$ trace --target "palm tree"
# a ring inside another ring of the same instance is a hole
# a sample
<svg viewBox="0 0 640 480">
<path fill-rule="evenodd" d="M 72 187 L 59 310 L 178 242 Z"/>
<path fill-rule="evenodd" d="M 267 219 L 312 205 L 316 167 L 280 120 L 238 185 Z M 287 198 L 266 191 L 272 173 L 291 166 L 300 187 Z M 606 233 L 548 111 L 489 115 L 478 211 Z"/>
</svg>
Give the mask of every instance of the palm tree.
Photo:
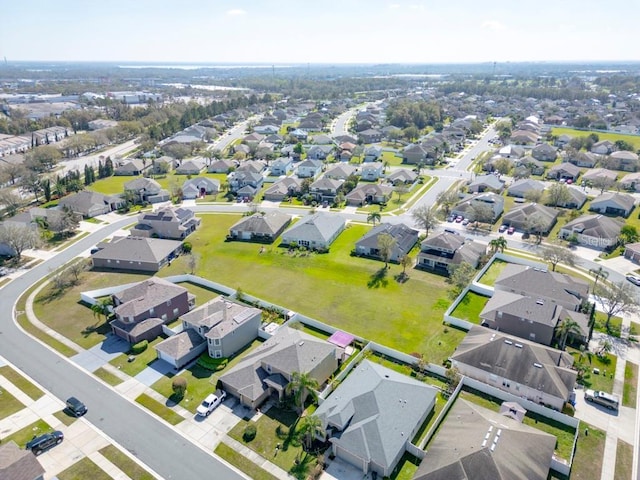
<svg viewBox="0 0 640 480">
<path fill-rule="evenodd" d="M 322 423 L 319 417 L 314 415 L 310 415 L 303 418 L 300 423 L 298 429 L 298 433 L 302 438 L 308 451 L 310 449 L 314 438 L 322 434 Z"/>
<path fill-rule="evenodd" d="M 569 317 L 567 317 L 558 324 L 555 330 L 560 339 L 560 350 L 564 350 L 566 345 L 567 338 L 571 335 L 581 335 L 581 330 L 579 324 L 574 320 Z"/>
<path fill-rule="evenodd" d="M 375 228 L 376 222 L 378 222 L 378 224 L 381 220 L 381 214 L 378 212 L 374 212 L 376 211 L 369 213 L 367 217 L 367 223 L 372 222 Z"/>
<path fill-rule="evenodd" d="M 307 398 L 310 394 L 314 400 L 317 396 L 315 390 L 320 386 L 317 380 L 309 375 L 309 373 L 293 372 L 290 382 L 286 386 L 285 390 L 287 394 L 292 394 L 300 415 L 304 412 L 304 406 Z"/>
<path fill-rule="evenodd" d="M 589 270 L 589 274 L 591 274 L 594 278 L 594 284 L 593 291 L 597 290 L 596 289 L 597 284 L 600 279 L 605 280 L 609 277 L 609 272 L 605 270 L 602 266 L 598 266 L 598 268 L 593 268 Z"/>
<path fill-rule="evenodd" d="M 98 299 L 97 303 L 91 306 L 91 310 L 93 311 L 94 316 L 99 318 L 100 316 L 104 316 L 105 322 L 111 313 L 112 300 L 113 299 L 109 298 Z"/>
<path fill-rule="evenodd" d="M 596 354 L 600 357 L 605 357 L 605 356 L 613 351 L 613 345 L 610 340 L 606 338 L 602 338 L 599 342 L 599 348 Z"/>
<path fill-rule="evenodd" d="M 495 239 L 492 239 L 489 243 L 490 249 L 492 253 L 495 253 L 499 251 L 502 253 L 507 246 L 507 240 L 502 236 L 499 237 Z"/>
</svg>

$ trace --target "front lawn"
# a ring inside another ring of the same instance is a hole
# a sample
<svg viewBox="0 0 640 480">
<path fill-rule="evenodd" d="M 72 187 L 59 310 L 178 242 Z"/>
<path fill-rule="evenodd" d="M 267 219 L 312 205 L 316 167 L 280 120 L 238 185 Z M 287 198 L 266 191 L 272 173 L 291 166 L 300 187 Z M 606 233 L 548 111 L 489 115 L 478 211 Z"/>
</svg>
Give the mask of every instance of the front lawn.
<svg viewBox="0 0 640 480">
<path fill-rule="evenodd" d="M 187 381 L 187 390 L 182 398 L 176 398 L 173 393 L 172 384 L 175 376 L 164 376 L 150 387 L 171 401 L 175 402 L 184 408 L 195 414 L 197 407 L 207 395 L 214 392 L 216 387 L 213 381 L 213 372 L 195 364 L 178 375 Z"/>
<path fill-rule="evenodd" d="M 632 480 L 633 460 L 634 451 L 633 446 L 619 439 L 618 438 L 617 445 L 615 473 L 615 479 L 622 480 Z"/>
<path fill-rule="evenodd" d="M 5 437 L 0 438 L 3 444 L 5 444 L 10 441 L 14 441 L 19 447 L 24 448 L 27 442 L 31 440 L 34 437 L 52 431 L 52 427 L 43 420 L 41 419 Z"/>
<path fill-rule="evenodd" d="M 154 346 L 164 340 L 164 337 L 159 337 L 148 344 L 147 348 L 142 353 L 133 356 L 133 360 L 129 362 L 129 353 L 127 352 L 116 357 L 109 362 L 109 363 L 128 375 L 134 377 L 148 367 L 150 363 L 151 363 L 157 359 L 157 354 Z"/>
<path fill-rule="evenodd" d="M 23 409 L 24 405 L 6 390 L 0 389 L 0 419 L 3 419 Z"/>
<path fill-rule="evenodd" d="M 575 455 L 573 460 L 570 479 L 573 480 L 592 480 L 595 478 L 599 478 L 602 471 L 602 466 L 604 453 L 605 439 L 606 435 L 604 431 L 598 429 L 584 422 L 581 422 L 578 437 Z"/>
<path fill-rule="evenodd" d="M 25 377 L 20 374 L 8 365 L 0 367 L 0 375 L 4 376 L 8 380 L 14 385 L 33 400 L 37 400 L 43 396 L 44 392 L 41 390 Z"/>
<path fill-rule="evenodd" d="M 471 291 L 468 291 L 451 314 L 451 316 L 477 324 L 480 324 L 479 316 L 489 300 L 490 297 L 484 296 Z"/>
<path fill-rule="evenodd" d="M 220 443 L 214 453 L 221 457 L 232 465 L 239 469 L 253 480 L 278 480 L 277 478 L 251 461 L 249 461 L 243 456 L 224 443 Z"/>
<path fill-rule="evenodd" d="M 100 455 L 101 454 L 121 470 L 132 480 L 155 480 L 155 477 L 139 465 L 120 450 L 111 444 L 99 450 Z"/>
<path fill-rule="evenodd" d="M 622 325 L 622 318 L 618 316 L 612 316 L 609 323 L 609 327 L 608 332 L 606 326 L 606 319 L 607 315 L 600 311 L 595 311 L 595 317 L 594 330 L 603 333 L 607 333 L 611 335 L 616 337 L 620 337 Z"/>
<path fill-rule="evenodd" d="M 632 408 L 636 408 L 638 375 L 638 365 L 627 361 L 625 365 L 624 379 L 625 378 L 623 389 L 623 394 L 622 405 Z"/>
<path fill-rule="evenodd" d="M 143 393 L 134 400 L 172 425 L 176 425 L 182 422 L 185 419 L 180 415 L 148 395 Z"/>
<path fill-rule="evenodd" d="M 599 356 L 592 353 L 588 353 L 586 358 L 581 358 L 580 353 L 573 349 L 567 347 L 567 351 L 571 353 L 575 359 L 575 364 L 584 363 L 588 369 L 583 378 L 579 382 L 587 388 L 604 391 L 610 393 L 612 392 L 613 388 L 617 359 L 616 355 L 608 354 L 605 356 Z M 594 373 L 594 369 L 598 369 L 599 373 Z"/>
<path fill-rule="evenodd" d="M 58 480 L 84 480 L 88 479 L 95 480 L 110 480 L 113 478 L 105 472 L 97 465 L 87 457 L 84 457 L 73 465 L 57 475 Z"/>
<path fill-rule="evenodd" d="M 92 373 L 104 381 L 108 384 L 112 386 L 116 386 L 123 382 L 123 380 L 106 369 L 102 367 L 100 367 Z"/>
<path fill-rule="evenodd" d="M 490 286 L 494 286 L 496 280 L 500 274 L 509 263 L 502 260 L 496 258 L 489 267 L 479 280 L 479 283 Z"/>
</svg>

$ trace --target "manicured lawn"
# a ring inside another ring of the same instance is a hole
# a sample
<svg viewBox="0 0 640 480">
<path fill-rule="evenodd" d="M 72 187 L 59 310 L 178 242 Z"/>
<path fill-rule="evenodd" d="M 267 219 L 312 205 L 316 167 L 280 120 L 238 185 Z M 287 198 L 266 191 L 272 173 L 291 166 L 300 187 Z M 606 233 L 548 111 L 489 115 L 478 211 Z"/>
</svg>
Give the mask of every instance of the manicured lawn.
<svg viewBox="0 0 640 480">
<path fill-rule="evenodd" d="M 581 422 L 578 437 L 575 455 L 573 460 L 570 480 L 592 480 L 599 477 L 602 470 L 602 466 L 605 442 L 605 432 L 594 427 L 584 422 Z M 588 428 L 588 435 L 585 433 Z"/>
<path fill-rule="evenodd" d="M 397 166 L 402 166 L 402 155 L 398 156 L 397 156 L 395 152 L 385 150 L 385 151 L 382 152 L 382 156 L 381 160 L 384 164 L 384 162 L 388 162 L 388 165 L 396 167 Z M 407 165 L 407 167 L 411 167 L 409 166 Z"/>
<path fill-rule="evenodd" d="M 112 386 L 117 386 L 124 381 L 109 371 L 102 367 L 100 367 L 92 373 L 96 376 Z"/>
<path fill-rule="evenodd" d="M 215 391 L 215 385 L 212 381 L 213 377 L 213 372 L 203 368 L 196 364 L 178 375 L 187 381 L 187 390 L 183 398 L 177 403 L 191 412 L 195 414 L 196 409 L 198 406 L 207 395 Z M 153 389 L 168 399 L 172 402 L 176 400 L 173 395 L 172 384 L 174 377 L 165 376 L 152 385 Z"/>
<path fill-rule="evenodd" d="M 100 453 L 112 463 L 125 473 L 131 480 L 155 480 L 155 477 L 131 459 L 119 449 L 112 445 L 109 445 L 99 450 Z"/>
<path fill-rule="evenodd" d="M 3 419 L 23 409 L 25 406 L 10 393 L 6 390 L 0 388 L 0 419 Z"/>
<path fill-rule="evenodd" d="M 500 274 L 509 263 L 499 259 L 495 259 L 485 273 L 479 280 L 479 282 L 489 286 L 493 286 L 496 280 Z"/>
<path fill-rule="evenodd" d="M 31 440 L 33 437 L 53 430 L 51 426 L 47 424 L 44 420 L 39 420 L 5 437 L 0 438 L 3 444 L 4 444 L 11 440 L 15 442 L 19 447 L 24 448 L 27 442 Z"/>
<path fill-rule="evenodd" d="M 45 393 L 23 376 L 6 364 L 5 366 L 0 367 L 0 374 L 6 378 L 15 386 L 32 399 L 37 400 L 43 396 Z"/>
<path fill-rule="evenodd" d="M 193 252 L 201 256 L 197 274 L 234 288 L 240 287 L 247 293 L 300 312 L 353 333 L 403 351 L 414 351 L 424 353 L 430 361 L 439 363 L 451 353 L 463 335 L 458 335 L 457 342 L 443 342 L 442 328 L 438 328 L 449 301 L 439 299 L 447 289 L 444 278 L 430 273 L 414 270 L 409 271 L 410 280 L 399 284 L 394 277 L 403 271 L 400 265 L 392 265 L 385 273 L 382 263 L 374 260 L 352 257 L 350 253 L 356 241 L 371 227 L 362 225 L 351 225 L 339 236 L 328 254 L 290 255 L 286 249 L 269 245 L 261 255 L 256 244 L 224 241 L 230 226 L 241 217 L 235 215 L 203 215 L 202 227 L 188 238 L 193 244 Z M 160 272 L 162 276 L 185 272 L 185 255 Z"/>
<path fill-rule="evenodd" d="M 633 446 L 623 441 L 618 439 L 617 444 L 615 474 L 614 478 L 617 480 L 631 480 L 632 476 L 633 456 Z"/>
<path fill-rule="evenodd" d="M 612 316 L 609 325 L 609 333 L 605 326 L 606 324 L 606 314 L 597 310 L 595 313 L 595 318 L 594 331 L 596 331 L 604 333 L 608 333 L 614 336 L 619 337 L 621 332 L 622 324 L 622 318 L 618 316 Z"/>
<path fill-rule="evenodd" d="M 77 419 L 77 417 L 67 414 L 63 409 L 62 411 L 56 412 L 54 413 L 54 417 L 61 421 L 65 426 L 69 426 L 74 423 Z"/>
<path fill-rule="evenodd" d="M 625 365 L 625 371 L 624 376 L 625 380 L 623 388 L 623 394 L 622 405 L 632 408 L 636 408 L 636 407 L 638 376 L 638 365 L 627 361 Z"/>
<path fill-rule="evenodd" d="M 86 189 L 105 194 L 116 194 L 124 192 L 124 184 L 142 176 L 114 176 L 98 180 Z M 170 173 L 163 176 L 151 177 L 159 183 L 163 189 L 171 191 L 171 185 L 174 184 L 180 186 L 189 179 L 187 175 L 177 175 Z M 210 178 L 219 180 L 222 185 L 226 180 L 226 174 L 220 174 L 206 173 L 206 171 L 196 176 Z M 223 194 L 219 194 L 215 200 L 213 196 L 206 197 L 212 201 L 217 200 L 222 201 Z"/>
<path fill-rule="evenodd" d="M 480 322 L 479 316 L 490 298 L 471 291 L 468 291 L 452 313 L 451 316 L 474 323 L 479 324 Z"/>
<path fill-rule="evenodd" d="M 396 467 L 389 478 L 392 480 L 411 480 L 418 469 L 420 464 L 421 460 L 405 452 L 405 453 Z"/>
<path fill-rule="evenodd" d="M 129 354 L 127 353 L 122 354 L 110 361 L 109 363 L 128 375 L 133 377 L 144 370 L 151 363 L 157 359 L 157 354 L 154 347 L 156 344 L 164 340 L 164 337 L 160 337 L 149 343 L 147 349 L 141 353 L 135 356 L 135 360 L 128 362 Z"/>
<path fill-rule="evenodd" d="M 143 393 L 134 400 L 172 425 L 176 425 L 184 420 L 183 417 L 164 405 L 160 403 L 153 398 Z"/>
<path fill-rule="evenodd" d="M 224 443 L 220 443 L 214 453 L 222 458 L 232 465 L 244 472 L 248 476 L 254 480 L 279 480 L 274 476 L 254 463 L 248 460 L 243 456 Z"/>
<path fill-rule="evenodd" d="M 629 336 L 632 337 L 631 340 L 638 340 L 634 337 L 637 337 L 640 333 L 640 324 L 637 323 L 632 321 L 630 324 L 629 332 Z"/>
<path fill-rule="evenodd" d="M 611 354 L 607 354 L 604 358 L 594 354 L 589 354 L 585 361 L 589 367 L 588 371 L 585 375 L 581 382 L 586 388 L 590 388 L 596 390 L 601 390 L 610 393 L 612 392 L 614 380 L 613 377 L 616 367 L 617 357 Z M 567 351 L 573 355 L 577 363 L 581 359 L 575 349 L 567 348 Z M 599 369 L 599 374 L 592 373 L 594 368 Z"/>
<path fill-rule="evenodd" d="M 84 480 L 88 479 L 95 480 L 111 480 L 111 477 L 92 461 L 88 457 L 84 457 L 73 465 L 57 475 L 59 480 Z"/>
<path fill-rule="evenodd" d="M 596 133 L 598 136 L 600 141 L 607 140 L 614 142 L 618 140 L 623 140 L 633 145 L 635 150 L 640 149 L 640 136 L 622 134 L 612 133 L 606 133 L 594 131 L 586 131 L 563 127 L 554 127 L 552 130 L 552 134 L 558 136 L 565 134 L 575 137 L 586 137 L 591 133 Z"/>
</svg>

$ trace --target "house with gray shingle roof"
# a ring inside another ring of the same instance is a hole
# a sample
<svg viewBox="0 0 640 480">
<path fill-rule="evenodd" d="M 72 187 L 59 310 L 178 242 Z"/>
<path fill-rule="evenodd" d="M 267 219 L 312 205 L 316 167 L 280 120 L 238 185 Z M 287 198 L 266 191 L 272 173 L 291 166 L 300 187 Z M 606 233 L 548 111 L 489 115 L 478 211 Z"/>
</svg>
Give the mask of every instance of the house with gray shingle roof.
<svg viewBox="0 0 640 480">
<path fill-rule="evenodd" d="M 303 247 L 315 250 L 321 250 L 328 249 L 333 242 L 344 229 L 346 225 L 345 219 L 338 215 L 334 215 L 327 213 L 320 212 L 304 217 L 297 223 L 291 227 L 282 234 L 282 243 L 286 245 L 290 245 L 294 244 Z"/>
<path fill-rule="evenodd" d="M 187 237 L 191 233 L 200 225 L 201 221 L 191 209 L 186 208 L 162 207 L 155 211 L 149 212 L 141 212 L 138 217 L 138 223 L 132 227 L 130 232 L 132 236 L 161 238 L 177 240 L 181 240 Z"/>
<path fill-rule="evenodd" d="M 448 274 L 452 266 L 458 265 L 464 262 L 469 264 L 477 269 L 480 259 L 486 252 L 486 245 L 466 239 L 463 236 L 452 233 L 444 232 L 439 234 L 432 236 L 422 241 L 417 258 L 417 263 L 416 267 L 431 270 L 437 271 Z"/>
<path fill-rule="evenodd" d="M 180 164 L 175 170 L 175 175 L 199 175 L 205 168 L 205 164 L 204 160 L 195 158 L 193 159 L 189 159 L 183 160 Z"/>
<path fill-rule="evenodd" d="M 379 160 L 382 156 L 382 148 L 378 146 L 373 145 L 365 148 L 363 152 L 363 162 L 374 162 Z M 361 136 L 363 132 L 359 134 Z"/>
<path fill-rule="evenodd" d="M 326 178 L 341 180 L 346 180 L 350 175 L 357 175 L 358 169 L 355 165 L 344 163 L 340 163 L 328 169 L 323 177 Z"/>
<path fill-rule="evenodd" d="M 393 188 L 387 185 L 375 184 L 359 184 L 351 191 L 345 197 L 348 204 L 351 205 L 361 206 L 367 204 L 383 204 L 389 201 L 393 193 Z"/>
<path fill-rule="evenodd" d="M 431 386 L 368 360 L 364 360 L 356 367 L 330 396 L 319 406 L 314 415 L 319 418 L 326 437 L 332 446 L 332 454 L 361 470 L 362 474 L 376 473 L 381 477 L 389 477 L 406 451 L 409 444 L 434 408 L 437 390 Z"/>
<path fill-rule="evenodd" d="M 300 163 L 297 168 L 297 176 L 300 178 L 314 178 L 320 174 L 322 170 L 323 164 L 320 160 L 307 159 Z"/>
<path fill-rule="evenodd" d="M 408 254 L 418 241 L 419 232 L 402 223 L 398 224 L 382 223 L 373 228 L 359 239 L 355 245 L 355 250 L 357 255 L 371 257 L 382 260 L 379 247 L 379 236 L 382 234 L 390 235 L 395 241 L 389 260 L 398 264 L 404 256 Z"/>
<path fill-rule="evenodd" d="M 14 441 L 11 440 L 0 446 L 0 479 L 7 480 L 43 480 L 44 476 L 45 470 L 31 451 L 19 448 Z"/>
<path fill-rule="evenodd" d="M 294 165 L 292 157 L 280 157 L 271 163 L 270 170 L 270 174 L 273 176 L 278 176 L 287 175 L 293 171 L 293 167 Z"/>
<path fill-rule="evenodd" d="M 590 202 L 589 210 L 603 214 L 627 217 L 629 216 L 635 205 L 635 198 L 631 195 L 613 192 L 605 192 Z"/>
<path fill-rule="evenodd" d="M 557 205 L 558 207 L 574 209 L 581 209 L 587 200 L 587 196 L 585 192 L 581 189 L 572 185 L 567 187 L 568 197 L 566 200 L 560 201 Z"/>
<path fill-rule="evenodd" d="M 362 180 L 369 181 L 376 181 L 384 175 L 384 165 L 380 162 L 371 162 L 369 163 L 362 164 L 360 173 Z"/>
<path fill-rule="evenodd" d="M 557 410 L 561 410 L 570 397 L 576 382 L 577 372 L 571 368 L 573 364 L 573 358 L 569 353 L 548 347 L 483 327 L 474 325 L 467 334 L 451 357 L 452 366 L 456 367 L 461 374 L 488 384 L 517 396 L 525 398 L 533 402 L 548 405 Z"/>
<path fill-rule="evenodd" d="M 487 175 L 482 175 L 478 176 L 472 181 L 468 185 L 468 193 L 479 193 L 487 191 L 500 192 L 504 189 L 504 181 L 497 176 L 493 174 L 489 174 Z"/>
<path fill-rule="evenodd" d="M 183 199 L 194 199 L 202 197 L 206 195 L 217 195 L 220 188 L 220 182 L 218 179 L 206 177 L 195 177 L 185 181 L 182 186 Z"/>
<path fill-rule="evenodd" d="M 540 222 L 541 232 L 546 233 L 550 231 L 557 221 L 558 213 L 556 209 L 535 203 L 528 203 L 521 205 L 516 205 L 503 216 L 503 223 L 522 231 L 529 231 L 531 227 L 532 223 L 536 223 Z"/>
<path fill-rule="evenodd" d="M 557 150 L 550 145 L 546 143 L 542 143 L 534 147 L 531 152 L 532 157 L 540 161 L 549 162 L 553 162 L 557 157 Z"/>
<path fill-rule="evenodd" d="M 546 178 L 560 180 L 572 180 L 574 183 L 578 178 L 581 171 L 579 167 L 570 163 L 567 162 L 555 165 L 548 170 L 546 174 Z"/>
<path fill-rule="evenodd" d="M 141 177 L 125 183 L 124 188 L 125 193 L 130 192 L 132 193 L 137 202 L 144 203 L 144 202 L 155 203 L 167 201 L 170 199 L 170 195 L 168 191 L 163 189 L 157 181 L 149 178 Z"/>
<path fill-rule="evenodd" d="M 412 184 L 416 181 L 418 177 L 417 173 L 411 170 L 404 168 L 397 168 L 385 176 L 388 182 L 394 185 L 402 185 L 400 184 L 408 185 Z"/>
<path fill-rule="evenodd" d="M 475 222 L 476 210 L 477 212 L 476 206 L 481 205 L 485 205 L 490 208 L 493 213 L 493 217 L 489 220 L 492 222 L 496 220 L 502 213 L 504 209 L 504 197 L 492 192 L 486 192 L 482 193 L 467 195 L 451 209 L 451 215 L 462 216 Z M 487 221 L 486 219 L 482 219 L 482 221 Z"/>
<path fill-rule="evenodd" d="M 291 216 L 277 211 L 267 213 L 259 212 L 247 217 L 244 217 L 230 228 L 228 239 L 251 241 L 263 243 L 270 243 L 274 242 L 291 222 Z"/>
<path fill-rule="evenodd" d="M 613 247 L 617 244 L 619 235 L 622 227 L 624 223 L 620 220 L 597 214 L 582 216 L 565 224 L 560 230 L 558 236 L 565 240 L 575 235 L 579 244 L 601 249 Z"/>
<path fill-rule="evenodd" d="M 332 203 L 337 195 L 340 188 L 344 182 L 343 180 L 336 179 L 323 176 L 309 185 L 309 194 L 318 202 L 325 202 Z"/>
<path fill-rule="evenodd" d="M 329 155 L 334 151 L 334 144 L 328 144 L 326 145 L 314 145 L 309 148 L 307 152 L 307 159 L 318 160 L 326 160 Z"/>
<path fill-rule="evenodd" d="M 322 386 L 338 367 L 338 360 L 342 353 L 341 349 L 325 341 L 301 331 L 283 326 L 276 331 L 274 335 L 257 348 L 246 355 L 233 367 L 220 377 L 220 382 L 227 393 L 239 399 L 242 404 L 252 408 L 257 408 L 274 393 L 281 399 L 284 398 L 284 392 L 294 372 L 307 373 Z"/>
<path fill-rule="evenodd" d="M 222 159 L 213 162 L 208 166 L 207 171 L 209 173 L 228 173 L 237 166 L 232 160 Z"/>
<path fill-rule="evenodd" d="M 126 270 L 146 272 L 156 272 L 163 266 L 179 255 L 182 250 L 182 242 L 178 241 L 153 238 L 135 237 L 128 236 L 126 237 L 115 237 L 109 242 L 102 242 L 97 245 L 98 251 L 91 256 L 93 268 L 116 270 Z"/>
<path fill-rule="evenodd" d="M 542 182 L 532 179 L 528 179 L 526 178 L 515 181 L 507 190 L 507 195 L 520 198 L 524 198 L 525 194 L 530 191 L 534 191 L 543 192 L 545 188 L 544 184 Z"/>
<path fill-rule="evenodd" d="M 530 480 L 546 480 L 549 476 L 549 471 L 557 441 L 555 436 L 524 424 L 517 420 L 459 398 L 455 403 L 430 444 L 427 452 L 412 480 L 475 480 L 479 479 L 508 480 L 519 478 Z"/>
<path fill-rule="evenodd" d="M 133 158 L 127 158 L 125 159 L 119 159 L 115 160 L 115 164 L 114 175 L 119 176 L 135 176 L 143 174 L 147 169 L 151 168 L 152 162 L 141 159 Z"/>
<path fill-rule="evenodd" d="M 263 200 L 281 202 L 287 197 L 291 197 L 295 196 L 301 192 L 301 188 L 302 180 L 296 177 L 286 177 L 278 180 L 272 185 L 264 191 Z"/>
<path fill-rule="evenodd" d="M 81 215 L 85 218 L 91 218 L 96 216 L 114 211 L 124 206 L 125 201 L 121 197 L 103 194 L 86 190 L 81 191 L 59 199 L 58 205 L 61 207 L 67 207 L 72 211 Z"/>
</svg>

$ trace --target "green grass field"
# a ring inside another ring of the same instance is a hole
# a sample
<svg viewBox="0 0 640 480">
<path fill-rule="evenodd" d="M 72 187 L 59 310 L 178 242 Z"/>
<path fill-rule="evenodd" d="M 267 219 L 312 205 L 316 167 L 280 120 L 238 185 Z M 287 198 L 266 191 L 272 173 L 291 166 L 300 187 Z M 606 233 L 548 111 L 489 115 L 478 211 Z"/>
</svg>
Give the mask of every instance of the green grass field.
<svg viewBox="0 0 640 480">
<path fill-rule="evenodd" d="M 4 444 L 10 441 L 14 441 L 19 447 L 24 448 L 27 442 L 31 440 L 35 436 L 52 431 L 52 427 L 43 420 L 39 420 L 5 437 L 0 437 L 2 444 Z"/>
<path fill-rule="evenodd" d="M 111 480 L 112 477 L 105 472 L 97 465 L 87 457 L 84 457 L 73 465 L 57 475 L 58 480 L 84 480 L 88 479 L 97 480 Z"/>
<path fill-rule="evenodd" d="M 176 425 L 184 420 L 184 418 L 169 408 L 148 395 L 143 393 L 134 400 L 172 425 Z"/>
<path fill-rule="evenodd" d="M 573 461 L 570 480 L 592 480 L 599 477 L 602 469 L 606 433 L 584 422 L 581 422 L 578 434 L 578 438 L 576 450 Z M 588 435 L 585 433 L 588 428 Z"/>
<path fill-rule="evenodd" d="M 625 378 L 623 389 L 623 394 L 622 405 L 632 408 L 636 408 L 636 407 L 638 376 L 638 365 L 627 361 L 625 365 L 624 379 Z"/>
<path fill-rule="evenodd" d="M 495 259 L 491 264 L 491 265 L 479 280 L 479 282 L 489 286 L 493 286 L 496 280 L 500 274 L 509 263 L 499 259 Z"/>
<path fill-rule="evenodd" d="M 109 445 L 99 450 L 100 453 L 112 463 L 125 473 L 131 480 L 155 480 L 155 477 L 148 472 L 116 447 L 112 445 Z"/>
<path fill-rule="evenodd" d="M 215 450 L 215 454 L 219 456 L 234 466 L 242 471 L 252 479 L 255 480 L 277 480 L 277 478 L 265 470 L 253 463 L 224 443 L 220 443 Z"/>
<path fill-rule="evenodd" d="M 4 366 L 0 367 L 0 374 L 6 378 L 15 386 L 32 399 L 37 400 L 43 396 L 44 392 L 37 387 L 33 383 L 10 367 L 11 366 Z"/>
<path fill-rule="evenodd" d="M 0 419 L 3 419 L 23 409 L 24 405 L 6 390 L 0 389 Z"/>
<path fill-rule="evenodd" d="M 632 480 L 632 471 L 634 450 L 633 446 L 623 441 L 618 439 L 617 444 L 617 448 L 615 470 L 615 479 L 620 480 Z"/>
<path fill-rule="evenodd" d="M 586 131 L 563 127 L 554 127 L 552 130 L 552 134 L 557 136 L 565 134 L 574 137 L 586 137 L 591 133 L 596 133 L 598 136 L 600 141 L 607 140 L 614 142 L 618 140 L 623 140 L 633 145 L 635 150 L 640 149 L 640 136 L 612 133 L 606 133 L 593 131 Z"/>
<path fill-rule="evenodd" d="M 479 316 L 490 298 L 471 291 L 469 291 L 456 307 L 454 311 L 450 314 L 454 317 L 471 322 L 472 323 L 480 324 Z"/>
</svg>

